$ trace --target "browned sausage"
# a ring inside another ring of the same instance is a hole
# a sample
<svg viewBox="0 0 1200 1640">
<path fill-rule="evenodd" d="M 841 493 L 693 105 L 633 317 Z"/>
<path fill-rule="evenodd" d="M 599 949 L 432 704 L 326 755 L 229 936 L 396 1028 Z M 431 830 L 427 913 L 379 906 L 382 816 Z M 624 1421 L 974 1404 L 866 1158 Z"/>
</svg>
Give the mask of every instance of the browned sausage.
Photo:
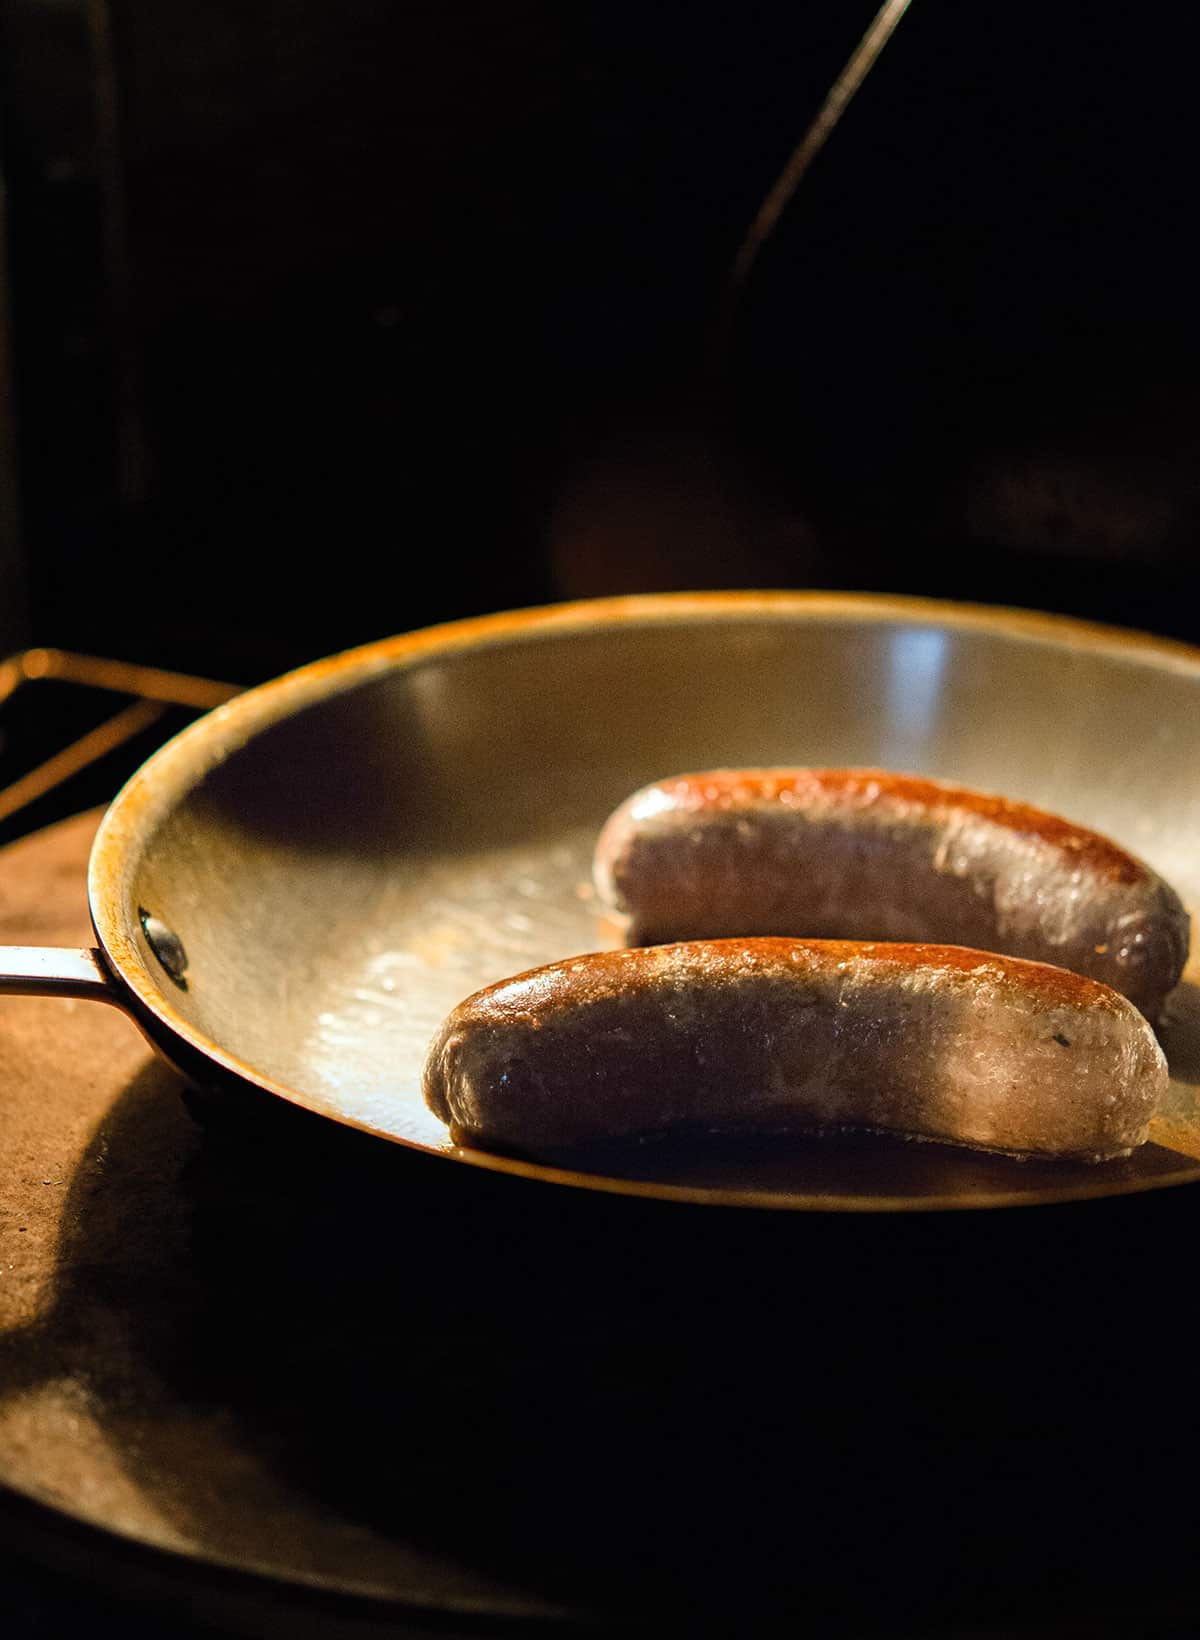
<svg viewBox="0 0 1200 1640">
<path fill-rule="evenodd" d="M 1188 954 L 1189 919 L 1176 893 L 1150 868 L 1099 834 L 1033 807 L 936 781 L 867 769 L 714 770 L 665 780 L 636 792 L 607 820 L 596 847 L 595 881 L 603 901 L 629 919 L 628 942 L 640 945 L 687 939 L 769 934 L 887 940 L 946 941 L 1062 965 L 1121 990 L 1154 1021 L 1181 974 Z"/>
<path fill-rule="evenodd" d="M 770 1132 L 855 1127 L 944 1140 L 989 1150 L 1098 1159 L 1121 1155 L 1140 1143 L 1167 1083 L 1166 1063 L 1150 1026 L 1131 1004 L 1112 989 L 1063 969 L 956 947 L 764 939 L 691 942 L 585 955 L 531 971 L 476 993 L 452 1011 L 430 1049 L 423 1078 L 426 1101 L 465 1142 L 529 1152 L 684 1128 Z"/>
</svg>

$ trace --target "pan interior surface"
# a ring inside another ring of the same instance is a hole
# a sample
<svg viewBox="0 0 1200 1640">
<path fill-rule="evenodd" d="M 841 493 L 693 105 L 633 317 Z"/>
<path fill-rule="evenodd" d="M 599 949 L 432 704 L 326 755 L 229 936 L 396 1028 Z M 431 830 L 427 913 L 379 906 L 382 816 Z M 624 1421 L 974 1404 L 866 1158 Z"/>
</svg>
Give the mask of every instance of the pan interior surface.
<svg viewBox="0 0 1200 1640">
<path fill-rule="evenodd" d="M 601 821 L 633 788 L 672 773 L 725 765 L 869 765 L 929 775 L 1034 803 L 1104 832 L 1162 872 L 1192 909 L 1200 905 L 1200 659 L 1181 649 L 1059 621 L 899 600 L 732 594 L 621 601 L 484 620 L 368 647 L 262 687 L 210 715 L 157 754 L 114 804 L 92 858 L 92 905 L 102 943 L 149 1013 L 227 1067 L 330 1117 L 406 1143 L 450 1151 L 447 1130 L 424 1108 L 419 1081 L 427 1046 L 444 1016 L 469 992 L 538 964 L 620 943 L 591 894 L 590 855 Z M 605 1158 L 584 1182 L 657 1194 L 791 1206 L 977 1205 L 1136 1189 L 1200 1176 L 1200 993 L 1185 980 L 1163 1037 L 1173 1072 L 1171 1102 L 1144 1150 L 1104 1167 L 1033 1163 L 868 1137 L 758 1145 L 652 1146 Z M 173 931 L 187 958 L 183 986 L 164 969 L 144 933 L 147 917 Z M 461 1160 L 522 1167 L 459 1151 Z"/>
</svg>

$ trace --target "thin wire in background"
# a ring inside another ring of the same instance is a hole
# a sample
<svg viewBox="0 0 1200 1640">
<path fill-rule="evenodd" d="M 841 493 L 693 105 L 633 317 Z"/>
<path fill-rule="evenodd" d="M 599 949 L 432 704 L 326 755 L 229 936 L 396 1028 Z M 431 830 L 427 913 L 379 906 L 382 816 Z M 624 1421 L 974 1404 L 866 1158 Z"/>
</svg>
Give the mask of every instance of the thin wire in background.
<svg viewBox="0 0 1200 1640">
<path fill-rule="evenodd" d="M 793 151 L 781 173 L 764 198 L 742 242 L 733 265 L 718 326 L 712 362 L 718 368 L 725 362 L 731 342 L 738 306 L 755 263 L 799 185 L 891 37 L 908 8 L 911 0 L 885 0 L 826 96 L 820 110 Z"/>
</svg>

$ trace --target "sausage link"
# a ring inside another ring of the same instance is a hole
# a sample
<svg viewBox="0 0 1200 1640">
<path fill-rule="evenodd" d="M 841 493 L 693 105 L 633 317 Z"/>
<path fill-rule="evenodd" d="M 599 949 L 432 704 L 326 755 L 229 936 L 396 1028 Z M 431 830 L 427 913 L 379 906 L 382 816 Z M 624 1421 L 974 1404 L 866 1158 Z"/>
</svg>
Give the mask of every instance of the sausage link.
<svg viewBox="0 0 1200 1640">
<path fill-rule="evenodd" d="M 1130 1003 L 1109 987 L 1056 967 L 950 946 L 761 938 L 689 942 L 590 954 L 542 967 L 478 992 L 453 1010 L 428 1052 L 423 1087 L 429 1107 L 467 1143 L 531 1152 L 682 1129 L 776 1132 L 863 1128 L 1011 1153 L 1100 1159 L 1126 1154 L 1141 1142 L 1168 1081 L 1166 1064 L 1151 1027 Z"/>
<path fill-rule="evenodd" d="M 626 800 L 606 822 L 597 844 L 593 871 L 598 892 L 609 907 L 627 919 L 630 944 L 767 934 L 905 941 L 945 941 L 1061 965 L 1111 985 L 1155 1021 L 1188 960 L 1189 918 L 1175 891 L 1146 865 L 1103 836 L 1033 807 L 932 780 L 869 769 L 746 769 L 684 775 L 647 786 Z"/>
</svg>

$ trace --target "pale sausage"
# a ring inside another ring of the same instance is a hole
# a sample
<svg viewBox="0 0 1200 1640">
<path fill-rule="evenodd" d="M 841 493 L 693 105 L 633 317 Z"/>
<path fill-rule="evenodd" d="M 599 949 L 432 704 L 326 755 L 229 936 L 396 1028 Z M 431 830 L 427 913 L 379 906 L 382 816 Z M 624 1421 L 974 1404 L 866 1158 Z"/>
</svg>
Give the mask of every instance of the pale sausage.
<svg viewBox="0 0 1200 1640">
<path fill-rule="evenodd" d="M 463 1143 L 533 1152 L 683 1129 L 778 1132 L 863 1128 L 1030 1156 L 1114 1157 L 1141 1143 L 1167 1083 L 1166 1063 L 1149 1024 L 1125 998 L 1100 983 L 1056 967 L 956 947 L 761 938 L 691 942 L 585 955 L 542 967 L 479 991 L 451 1012 L 429 1051 L 424 1076 L 425 1100 Z"/>
<path fill-rule="evenodd" d="M 593 870 L 599 896 L 626 921 L 629 944 L 767 934 L 904 941 L 945 941 L 1061 965 L 1100 980 L 1127 995 L 1153 1021 L 1179 979 L 1188 955 L 1189 918 L 1174 890 L 1145 864 L 1103 836 L 1040 809 L 944 783 L 878 769 L 773 769 L 714 770 L 665 780 L 634 793 L 608 819 L 598 839 Z"/>
</svg>

